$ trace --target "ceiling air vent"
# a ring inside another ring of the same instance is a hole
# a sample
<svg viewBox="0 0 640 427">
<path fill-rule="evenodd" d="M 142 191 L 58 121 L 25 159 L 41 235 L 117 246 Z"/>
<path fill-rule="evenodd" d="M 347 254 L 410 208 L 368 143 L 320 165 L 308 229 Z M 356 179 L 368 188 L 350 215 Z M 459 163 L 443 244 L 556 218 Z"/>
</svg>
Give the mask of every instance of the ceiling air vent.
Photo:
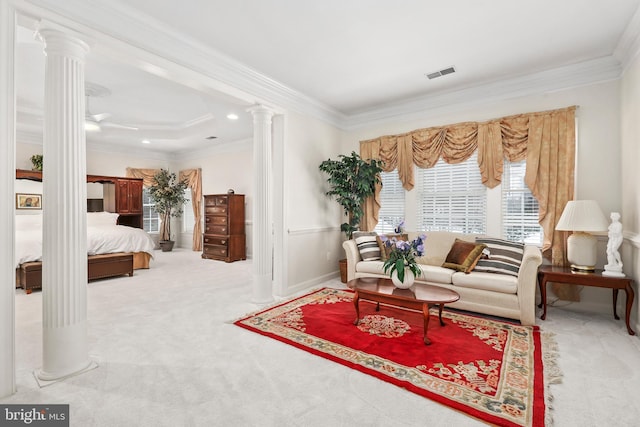
<svg viewBox="0 0 640 427">
<path fill-rule="evenodd" d="M 429 79 L 433 79 L 449 74 L 455 73 L 455 69 L 453 66 L 451 67 L 434 72 L 426 74 L 427 78 Z"/>
<path fill-rule="evenodd" d="M 204 139 L 210 140 L 213 140 L 217 138 L 217 136 L 209 136 Z"/>
</svg>

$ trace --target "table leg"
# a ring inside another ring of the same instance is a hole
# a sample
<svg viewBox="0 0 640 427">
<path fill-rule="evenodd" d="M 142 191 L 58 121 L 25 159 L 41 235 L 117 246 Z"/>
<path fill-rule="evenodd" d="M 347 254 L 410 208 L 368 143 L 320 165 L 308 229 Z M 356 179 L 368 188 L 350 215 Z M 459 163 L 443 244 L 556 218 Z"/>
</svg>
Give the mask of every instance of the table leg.
<svg viewBox="0 0 640 427">
<path fill-rule="evenodd" d="M 547 304 L 546 287 L 547 281 L 545 277 L 541 278 L 539 274 L 538 278 L 539 288 L 541 296 L 541 301 L 538 307 L 543 308 L 543 313 L 541 316 L 541 320 L 545 320 L 546 318 L 547 308 Z"/>
<path fill-rule="evenodd" d="M 380 311 L 380 304 L 379 301 L 376 305 L 376 309 L 374 310 L 379 311 Z"/>
<path fill-rule="evenodd" d="M 439 316 L 440 324 L 441 326 L 445 326 L 445 324 L 442 319 L 442 315 L 444 304 L 440 304 L 438 305 L 439 309 Z"/>
<path fill-rule="evenodd" d="M 356 318 L 353 324 L 357 326 L 359 323 L 359 295 L 357 291 L 355 291 L 353 301 L 356 313 Z"/>
<path fill-rule="evenodd" d="M 429 345 L 432 343 L 431 342 L 427 336 L 428 327 L 429 319 L 429 304 L 425 303 L 423 305 L 424 328 L 423 340 L 425 345 Z"/>
<path fill-rule="evenodd" d="M 625 319 L 628 332 L 631 335 L 635 335 L 635 332 L 631 329 L 630 324 L 630 319 L 631 309 L 633 304 L 634 298 L 634 292 L 629 282 L 625 287 L 626 297 L 626 310 Z"/>
<path fill-rule="evenodd" d="M 614 318 L 617 320 L 619 320 L 619 316 L 617 314 L 617 304 L 618 290 L 619 289 L 615 288 L 613 290 L 613 310 Z"/>
</svg>

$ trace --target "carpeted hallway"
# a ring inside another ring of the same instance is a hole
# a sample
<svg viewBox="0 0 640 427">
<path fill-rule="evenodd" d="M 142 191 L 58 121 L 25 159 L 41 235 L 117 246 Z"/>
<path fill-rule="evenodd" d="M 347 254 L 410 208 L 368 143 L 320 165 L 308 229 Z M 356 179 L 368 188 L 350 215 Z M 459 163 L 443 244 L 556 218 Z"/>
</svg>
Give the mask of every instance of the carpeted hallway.
<svg viewBox="0 0 640 427">
<path fill-rule="evenodd" d="M 89 327 L 90 351 L 98 360 L 100 368 L 40 389 L 31 372 L 41 366 L 41 292 L 25 295 L 22 290 L 16 290 L 17 394 L 0 401 L 4 403 L 70 403 L 72 426 L 381 426 L 475 426 L 484 424 L 419 396 L 351 369 L 232 325 L 230 321 L 259 308 L 250 303 L 251 261 L 230 264 L 200 259 L 200 253 L 179 249 L 169 253 L 156 252 L 150 270 L 139 270 L 132 276 L 89 283 Z M 615 321 L 612 316 L 578 312 L 574 306 L 563 308 L 549 307 L 546 321 L 537 321 L 543 330 L 555 333 L 560 352 L 559 365 L 564 375 L 562 384 L 550 386 L 554 399 L 552 414 L 557 426 L 637 425 L 640 414 L 640 373 L 640 338 L 627 335 L 623 320 Z M 338 279 L 319 286 L 343 287 Z M 603 300 L 610 301 L 611 293 L 603 290 Z"/>
</svg>

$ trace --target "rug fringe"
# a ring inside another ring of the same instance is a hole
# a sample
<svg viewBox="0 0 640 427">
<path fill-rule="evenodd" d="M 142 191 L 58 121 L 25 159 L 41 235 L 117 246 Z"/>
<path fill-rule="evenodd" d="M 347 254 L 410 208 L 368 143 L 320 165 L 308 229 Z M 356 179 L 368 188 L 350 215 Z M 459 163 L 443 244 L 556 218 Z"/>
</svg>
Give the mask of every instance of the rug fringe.
<svg viewBox="0 0 640 427">
<path fill-rule="evenodd" d="M 545 426 L 553 426 L 553 418 L 552 414 L 553 408 L 552 402 L 554 400 L 550 390 L 550 385 L 563 383 L 562 382 L 563 375 L 558 364 L 559 352 L 559 348 L 555 338 L 556 334 L 551 332 L 545 332 L 541 331 L 542 355 L 545 389 L 545 405 L 547 409 L 545 412 Z"/>
</svg>

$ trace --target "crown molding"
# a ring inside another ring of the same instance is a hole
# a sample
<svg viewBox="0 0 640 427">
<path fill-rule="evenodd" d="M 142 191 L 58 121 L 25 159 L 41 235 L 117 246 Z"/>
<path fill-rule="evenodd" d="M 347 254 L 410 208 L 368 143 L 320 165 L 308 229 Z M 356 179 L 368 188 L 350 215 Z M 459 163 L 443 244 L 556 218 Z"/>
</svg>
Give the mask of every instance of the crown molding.
<svg viewBox="0 0 640 427">
<path fill-rule="evenodd" d="M 222 83 L 216 89 L 252 104 L 272 104 L 288 109 L 311 115 L 341 128 L 347 117 L 337 110 L 275 80 L 196 40 L 169 28 L 160 22 L 131 8 L 118 0 L 105 1 L 97 0 L 14 0 L 18 5 L 35 6 L 43 17 L 50 20 L 60 19 L 62 24 L 74 30 L 79 30 L 78 26 L 82 26 L 81 31 L 86 33 L 98 43 L 110 44 L 112 49 L 122 48 L 121 42 L 157 56 L 174 64 L 180 64 L 192 71 Z M 120 42 L 120 47 L 110 42 L 103 35 Z M 30 7 L 29 13 L 38 13 Z"/>
<path fill-rule="evenodd" d="M 88 34 L 103 49 L 112 53 L 116 52 L 141 62 L 144 55 L 153 68 L 158 63 L 180 65 L 204 86 L 226 93 L 253 104 L 267 104 L 309 115 L 347 131 L 383 122 L 411 120 L 433 110 L 440 112 L 524 96 L 563 90 L 621 78 L 623 68 L 639 51 L 640 16 L 637 11 L 624 33 L 613 55 L 536 73 L 446 92 L 436 93 L 345 114 L 323 103 L 274 80 L 199 41 L 168 28 L 160 22 L 129 7 L 121 0 L 102 1 L 93 0 L 12 0 L 18 6 L 23 5 L 28 12 L 52 20 L 57 19 L 61 24 Z"/>
<path fill-rule="evenodd" d="M 622 65 L 624 71 L 629 65 L 640 53 L 640 8 L 635 12 L 620 39 L 614 51 L 613 56 L 617 58 Z"/>
<path fill-rule="evenodd" d="M 423 116 L 426 111 L 435 110 L 439 112 L 459 110 L 461 106 L 470 106 L 548 92 L 553 92 L 601 82 L 619 79 L 621 74 L 621 65 L 613 56 L 609 56 L 523 76 L 488 83 L 459 90 L 424 96 L 388 104 L 382 107 L 355 113 L 349 116 L 347 130 L 361 128 L 374 123 L 378 124 L 390 121 L 407 121 Z"/>
</svg>

